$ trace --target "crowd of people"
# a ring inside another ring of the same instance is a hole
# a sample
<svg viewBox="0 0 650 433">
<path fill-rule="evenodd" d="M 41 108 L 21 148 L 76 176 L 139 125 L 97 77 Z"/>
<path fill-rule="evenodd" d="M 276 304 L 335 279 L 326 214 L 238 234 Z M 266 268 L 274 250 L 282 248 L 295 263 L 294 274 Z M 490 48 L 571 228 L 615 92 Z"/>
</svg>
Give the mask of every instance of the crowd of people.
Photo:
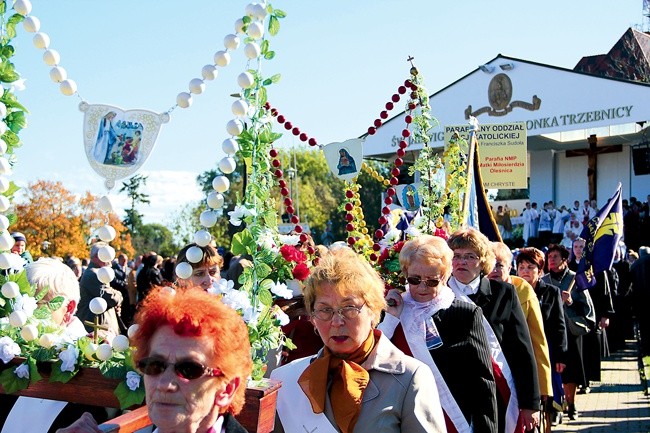
<svg viewBox="0 0 650 433">
<path fill-rule="evenodd" d="M 279 305 L 288 312 L 292 322 L 283 328 L 298 349 L 283 351 L 277 365 L 270 362 L 268 375 L 284 382 L 278 394 L 276 432 L 320 431 L 363 432 L 502 432 L 551 431 L 553 425 L 579 418 L 579 394 L 589 392 L 590 382 L 600 381 L 600 360 L 633 336 L 633 316 L 638 320 L 642 346 L 650 352 L 650 344 L 643 337 L 650 334 L 650 322 L 639 313 L 650 297 L 644 290 L 650 276 L 650 248 L 640 246 L 638 255 L 621 243 L 613 268 L 596 276 L 596 287 L 581 291 L 575 284 L 577 266 L 586 242 L 577 233 L 568 248 L 554 228 L 567 212 L 567 224 L 595 215 L 593 207 L 571 212 L 547 202 L 539 213 L 533 203 L 524 210 L 524 230 L 531 245 L 513 251 L 503 242 L 491 242 L 476 229 L 461 229 L 446 238 L 426 235 L 406 241 L 399 254 L 400 271 L 406 286 L 388 291 L 377 270 L 345 245 L 317 246 L 318 261 L 312 268 L 300 295 Z M 99 320 L 113 335 L 124 334 L 132 322 L 141 325 L 133 341 L 138 349 L 135 361 L 144 376 L 149 415 L 161 432 L 186 431 L 201 433 L 214 431 L 245 432 L 232 416 L 241 410 L 243 389 L 251 368 L 248 339 L 232 336 L 248 332 L 241 318 L 207 291 L 222 278 L 236 282 L 244 267 L 252 265 L 248 257 L 235 257 L 212 246 L 199 247 L 203 257 L 198 263 L 187 259 L 189 244 L 169 259 L 152 252 L 131 260 L 121 252 L 112 263 L 103 262 L 98 254 L 103 242 L 92 244 L 87 263 L 72 256 L 66 260 L 41 259 L 26 266 L 31 284 L 44 284 L 67 300 L 54 316 L 76 336 L 92 330 L 81 324 L 94 318 L 88 302 L 100 295 L 109 307 Z M 78 414 L 91 409 L 74 405 L 45 405 L 40 407 L 57 412 L 50 430 L 65 433 L 97 431 L 97 423 L 109 418 L 107 412 L 93 408 L 93 417 Z M 3 396 L 3 423 L 28 422 L 33 413 L 15 397 Z M 110 265 L 117 276 L 109 285 L 98 280 L 97 268 Z M 647 223 L 647 207 L 635 200 L 626 212 L 637 212 L 640 225 Z M 191 266 L 191 275 L 186 280 L 176 277 L 175 267 L 185 262 Z M 64 273 L 67 283 L 42 277 Z M 14 237 L 22 241 L 24 250 L 25 236 L 17 232 Z M 500 219 L 502 234 L 509 228 Z"/>
<path fill-rule="evenodd" d="M 526 202 L 524 208 L 519 214 L 516 210 L 513 215 L 518 215 L 521 221 L 524 246 L 544 247 L 552 243 L 564 245 L 568 250 L 572 248 L 573 241 L 580 236 L 585 225 L 596 215 L 599 210 L 596 200 L 584 200 L 581 206 L 580 200 L 575 200 L 572 207 L 564 205 L 558 206 L 552 201 L 545 202 L 540 209 L 536 202 Z M 627 247 L 634 251 L 638 251 L 639 247 L 650 245 L 650 195 L 648 195 L 645 202 L 640 201 L 635 197 L 622 200 L 624 228 L 624 236 Z M 508 206 L 499 205 L 493 214 L 502 238 L 506 240 L 512 239 L 514 226 L 511 219 L 513 212 Z"/>
</svg>

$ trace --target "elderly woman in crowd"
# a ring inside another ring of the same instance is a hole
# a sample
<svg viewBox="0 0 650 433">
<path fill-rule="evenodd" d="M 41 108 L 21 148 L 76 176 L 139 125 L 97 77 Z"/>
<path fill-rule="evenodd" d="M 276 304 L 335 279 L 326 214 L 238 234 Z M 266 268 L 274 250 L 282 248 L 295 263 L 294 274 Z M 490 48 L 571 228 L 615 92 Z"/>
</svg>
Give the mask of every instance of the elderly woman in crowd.
<svg viewBox="0 0 650 433">
<path fill-rule="evenodd" d="M 525 248 L 519 250 L 516 260 L 518 276 L 524 279 L 532 286 L 539 301 L 546 339 L 548 346 L 552 370 L 553 400 L 547 399 L 545 407 L 546 418 L 546 433 L 550 432 L 551 425 L 561 422 L 561 410 L 564 393 L 562 387 L 561 374 L 565 367 L 565 354 L 567 350 L 567 339 L 562 297 L 559 288 L 553 285 L 545 283 L 542 278 L 545 263 L 544 254 L 537 248 Z M 553 415 L 553 421 L 551 422 L 551 415 Z"/>
<path fill-rule="evenodd" d="M 509 247 L 501 242 L 492 242 L 492 247 L 496 260 L 494 269 L 488 274 L 488 278 L 512 284 L 515 288 L 528 328 L 535 357 L 541 397 L 544 400 L 553 395 L 551 376 L 551 365 L 547 340 L 545 333 L 539 301 L 531 285 L 521 277 L 510 275 L 513 261 L 513 256 Z"/>
<path fill-rule="evenodd" d="M 186 279 L 179 278 L 177 281 L 180 287 L 200 287 L 206 290 L 210 289 L 214 283 L 221 279 L 220 272 L 223 262 L 223 258 L 219 254 L 215 248 L 209 245 L 201 247 L 196 245 L 194 242 L 183 247 L 178 254 L 176 260 L 176 266 L 187 261 L 192 267 L 192 273 L 190 277 Z M 193 247 L 197 247 L 201 250 L 202 254 L 201 260 L 197 262 L 192 262 L 188 260 L 187 255 L 188 250 Z"/>
<path fill-rule="evenodd" d="M 247 326 L 236 312 L 222 303 L 219 298 L 198 289 L 189 289 L 178 296 L 171 289 L 153 289 L 144 301 L 136 316 L 136 323 L 140 326 L 131 341 L 136 349 L 134 357 L 138 369 L 144 376 L 144 381 L 148 414 L 157 429 L 153 433 L 173 433 L 177 432 L 198 433 L 246 433 L 245 429 L 234 419 L 244 405 L 246 382 L 252 370 Z M 84 417 L 61 433 L 100 432 L 92 420 Z"/>
<path fill-rule="evenodd" d="M 502 367 L 494 373 L 497 380 L 497 388 L 500 392 L 504 387 L 499 386 L 499 375 L 507 382 L 502 384 L 517 392 L 511 393 L 498 392 L 497 403 L 499 414 L 498 428 L 500 432 L 511 432 L 516 429 L 519 421 L 527 431 L 539 424 L 540 397 L 535 358 L 526 321 L 514 287 L 510 284 L 501 281 L 491 280 L 486 277 L 495 267 L 495 258 L 490 242 L 485 235 L 474 229 L 462 229 L 452 234 L 448 240 L 448 244 L 453 251 L 452 262 L 452 277 L 448 282 L 457 297 L 475 304 L 481 308 L 485 317 L 484 326 L 496 364 Z"/>
<path fill-rule="evenodd" d="M 43 399 L 4 394 L 0 394 L 0 431 L 5 432 L 37 433 L 52 432 L 59 428 L 68 426 L 87 410 L 98 420 L 102 422 L 109 418 L 104 407 L 90 406 Z M 76 276 L 70 268 L 59 260 L 50 258 L 42 258 L 25 266 L 26 275 L 29 282 L 35 289 L 37 293 L 47 289 L 45 296 L 39 301 L 42 305 L 58 297 L 63 297 L 63 302 L 59 308 L 51 312 L 51 322 L 62 327 L 63 333 L 57 336 L 56 340 L 67 341 L 72 341 L 86 335 L 86 331 L 80 320 L 74 315 L 80 299 L 80 293 L 79 284 Z"/>
<path fill-rule="evenodd" d="M 276 431 L 302 433 L 306 431 L 355 433 L 378 432 L 445 432 L 445 425 L 434 379 L 430 369 L 422 363 L 403 354 L 379 331 L 374 329 L 385 306 L 383 282 L 369 264 L 348 248 L 340 248 L 321 255 L 318 265 L 312 271 L 304 289 L 305 305 L 325 346 L 317 356 L 300 359 L 274 370 L 271 377 L 282 380 L 283 384 L 279 392 L 277 406 L 279 420 L 276 424 Z"/>
<path fill-rule="evenodd" d="M 548 249 L 547 258 L 549 273 L 542 277 L 543 282 L 556 286 L 561 290 L 567 333 L 567 339 L 566 366 L 562 374 L 565 397 L 568 405 L 568 410 L 567 414 L 572 421 L 579 416 L 575 406 L 575 398 L 577 386 L 587 386 L 582 351 L 582 336 L 588 333 L 595 325 L 595 314 L 590 295 L 587 290 L 573 290 L 575 282 L 575 273 L 568 268 L 569 251 L 561 245 L 551 244 Z"/>
<path fill-rule="evenodd" d="M 496 391 L 492 368 L 491 355 L 482 322 L 483 316 L 480 308 L 472 304 L 456 299 L 453 292 L 446 284 L 451 272 L 452 252 L 445 240 L 439 237 L 425 235 L 410 240 L 404 244 L 399 256 L 401 270 L 408 283 L 408 291 L 400 295 L 397 290 L 391 290 L 387 297 L 389 304 L 388 313 L 379 327 L 403 351 L 430 366 L 436 380 L 443 409 L 456 432 L 497 432 L 497 420 Z"/>
</svg>

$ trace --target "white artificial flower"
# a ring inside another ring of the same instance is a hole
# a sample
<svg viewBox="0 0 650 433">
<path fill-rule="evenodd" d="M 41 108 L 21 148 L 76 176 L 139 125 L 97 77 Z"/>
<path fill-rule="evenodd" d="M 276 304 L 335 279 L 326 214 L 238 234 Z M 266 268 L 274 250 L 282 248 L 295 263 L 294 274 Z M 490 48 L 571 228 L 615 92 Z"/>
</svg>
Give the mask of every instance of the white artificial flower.
<svg viewBox="0 0 650 433">
<path fill-rule="evenodd" d="M 298 235 L 279 235 L 279 239 L 282 244 L 286 245 L 295 246 L 299 244 L 300 240 L 300 236 Z"/>
<path fill-rule="evenodd" d="M 261 312 L 253 307 L 254 306 L 250 306 L 246 308 L 245 308 L 243 312 L 243 318 L 246 323 L 251 325 L 253 326 L 257 326 L 257 323 Z"/>
<path fill-rule="evenodd" d="M 262 116 L 258 118 L 257 122 L 260 124 L 264 124 L 269 123 L 275 121 L 275 118 L 271 115 L 265 115 L 267 116 Z"/>
<path fill-rule="evenodd" d="M 209 293 L 215 295 L 219 295 L 224 294 L 229 292 L 229 291 L 234 289 L 234 281 L 228 280 L 222 278 L 214 283 L 207 291 Z"/>
<path fill-rule="evenodd" d="M 139 387 L 141 379 L 141 377 L 137 372 L 133 371 L 128 371 L 126 375 L 126 384 L 128 388 L 132 391 L 134 391 Z"/>
<path fill-rule="evenodd" d="M 7 336 L 5 336 L 0 338 L 0 359 L 6 364 L 10 362 L 15 356 L 19 356 L 21 354 L 21 350 L 19 346 L 14 341 L 14 340 Z"/>
<path fill-rule="evenodd" d="M 288 324 L 290 321 L 290 317 L 279 308 L 275 308 L 274 312 L 275 314 L 276 320 L 277 318 L 280 322 L 280 326 L 284 326 Z"/>
<path fill-rule="evenodd" d="M 20 79 L 11 83 L 10 88 L 10 92 L 14 93 L 17 91 L 21 91 L 25 90 L 26 86 L 25 85 L 26 79 Z"/>
<path fill-rule="evenodd" d="M 257 240 L 258 245 L 259 245 L 264 249 L 273 251 L 278 253 L 279 249 L 276 245 L 276 243 L 271 230 L 265 229 L 259 236 Z"/>
<path fill-rule="evenodd" d="M 382 250 L 386 248 L 391 246 L 400 240 L 402 234 L 400 230 L 396 229 L 390 229 L 384 236 L 384 238 L 379 241 L 380 247 L 381 245 Z"/>
<path fill-rule="evenodd" d="M 293 294 L 292 290 L 288 288 L 286 284 L 277 282 L 273 282 L 270 288 L 271 292 L 275 295 L 279 297 L 281 297 L 285 299 L 289 299 L 293 298 Z"/>
<path fill-rule="evenodd" d="M 23 270 L 27 262 L 24 258 L 17 254 L 10 254 L 8 259 L 9 261 L 9 270 L 8 268 L 9 273 L 17 273 Z"/>
<path fill-rule="evenodd" d="M 73 345 L 68 345 L 66 349 L 60 352 L 58 356 L 61 361 L 62 361 L 61 370 L 63 372 L 67 371 L 74 372 L 75 368 L 79 355 L 79 350 Z"/>
<path fill-rule="evenodd" d="M 230 217 L 230 223 L 234 226 L 240 226 L 243 219 L 249 216 L 255 216 L 257 212 L 253 209 L 250 209 L 242 205 L 243 206 L 235 206 L 234 210 L 227 213 Z"/>
<path fill-rule="evenodd" d="M 28 317 L 32 316 L 37 307 L 37 303 L 36 299 L 26 294 L 22 294 L 21 296 L 15 298 L 14 311 L 23 311 Z"/>
<path fill-rule="evenodd" d="M 238 311 L 244 311 L 251 307 L 250 300 L 247 295 L 244 291 L 234 290 L 230 290 L 225 293 L 222 299 L 223 303 Z"/>
<path fill-rule="evenodd" d="M 414 238 L 422 235 L 422 233 L 415 225 L 411 225 L 403 232 L 409 236 L 409 238 Z"/>
<path fill-rule="evenodd" d="M 14 373 L 20 378 L 29 379 L 30 375 L 29 374 L 29 366 L 25 363 L 23 363 L 14 370 Z"/>
</svg>

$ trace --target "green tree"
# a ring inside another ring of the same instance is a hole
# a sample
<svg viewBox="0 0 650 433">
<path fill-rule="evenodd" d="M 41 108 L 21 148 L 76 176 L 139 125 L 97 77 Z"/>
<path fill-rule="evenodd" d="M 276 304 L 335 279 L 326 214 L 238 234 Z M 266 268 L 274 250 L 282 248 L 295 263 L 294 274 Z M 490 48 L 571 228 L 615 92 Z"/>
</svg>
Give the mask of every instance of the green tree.
<svg viewBox="0 0 650 433">
<path fill-rule="evenodd" d="M 119 191 L 120 193 L 125 192 L 131 201 L 131 207 L 125 210 L 126 214 L 126 217 L 123 222 L 129 229 L 132 235 L 137 234 L 142 224 L 142 215 L 137 211 L 136 206 L 138 204 L 150 204 L 149 195 L 141 191 L 146 185 L 148 176 L 139 175 L 135 175 L 128 180 L 122 183 L 122 186 Z"/>
<path fill-rule="evenodd" d="M 345 225 L 345 212 L 343 208 L 346 187 L 344 182 L 331 173 L 323 153 L 315 149 L 296 148 L 287 150 L 279 149 L 279 155 L 287 184 L 291 184 L 288 174 L 288 169 L 293 166 L 294 154 L 295 158 L 296 176 L 293 182 L 293 197 L 302 222 L 308 222 L 315 242 L 319 243 L 328 221 L 332 221 L 334 235 L 337 240 L 344 240 L 346 236 Z M 230 225 L 228 214 L 243 195 L 244 181 L 244 164 L 238 161 L 237 170 L 232 174 L 227 176 L 231 183 L 231 187 L 224 195 L 225 201 L 222 214 L 215 225 L 208 229 L 217 245 L 229 247 L 233 234 L 243 228 Z M 371 234 L 376 229 L 383 204 L 382 195 L 386 188 L 380 183 L 367 174 L 363 173 L 358 176 L 362 206 L 368 228 Z M 174 216 L 170 227 L 174 233 L 176 243 L 183 245 L 193 241 L 193 234 L 200 229 L 199 216 L 201 212 L 209 208 L 204 200 L 200 202 L 188 204 Z M 213 191 L 212 180 L 222 174 L 215 168 L 204 172 L 197 176 L 197 184 L 206 195 Z M 389 167 L 387 163 L 373 160 L 365 162 L 383 175 L 388 177 Z M 274 188 L 273 195 L 279 217 L 284 211 L 279 188 Z"/>
<path fill-rule="evenodd" d="M 140 253 L 145 253 L 150 251 L 154 251 L 164 257 L 176 256 L 180 248 L 174 241 L 174 237 L 170 229 L 161 224 L 151 223 L 153 224 L 144 224 L 139 227 L 139 232 L 135 237 L 133 243 L 136 249 Z"/>
<path fill-rule="evenodd" d="M 199 220 L 201 212 L 207 209 L 207 205 L 203 202 L 195 202 L 187 204 L 176 213 L 172 218 L 170 226 L 174 237 L 174 242 L 182 247 L 193 241 L 194 233 L 199 230 L 205 228 L 200 225 Z M 232 236 L 229 232 L 229 225 L 227 213 L 221 215 L 214 226 L 208 229 L 217 246 L 223 246 L 228 249 L 231 242 Z"/>
<path fill-rule="evenodd" d="M 294 187 L 298 189 L 297 200 L 301 220 L 309 222 L 312 235 L 316 243 L 320 243 L 321 235 L 325 230 L 327 221 L 332 221 L 332 232 L 337 240 L 344 240 L 347 236 L 345 229 L 346 223 L 344 206 L 346 186 L 344 182 L 332 174 L 324 155 L 319 149 L 297 149 L 279 152 L 284 170 L 292 165 L 288 163 L 294 160 L 295 153 L 296 176 Z M 361 173 L 358 177 L 362 207 L 368 229 L 372 233 L 377 227 L 382 205 L 382 194 L 386 188 L 367 174 Z M 387 163 L 376 161 L 364 161 L 373 168 L 386 177 L 389 170 Z M 276 200 L 280 203 L 280 193 L 276 190 Z"/>
</svg>

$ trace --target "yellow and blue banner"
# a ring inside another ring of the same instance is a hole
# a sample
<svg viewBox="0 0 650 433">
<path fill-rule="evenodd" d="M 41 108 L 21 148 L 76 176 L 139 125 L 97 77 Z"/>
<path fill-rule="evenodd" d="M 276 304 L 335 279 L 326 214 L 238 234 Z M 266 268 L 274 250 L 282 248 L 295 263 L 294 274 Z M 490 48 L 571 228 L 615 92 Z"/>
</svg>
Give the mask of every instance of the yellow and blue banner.
<svg viewBox="0 0 650 433">
<path fill-rule="evenodd" d="M 576 284 L 579 289 L 589 289 L 596 284 L 595 275 L 611 268 L 618 243 L 623 233 L 623 223 L 621 189 L 620 183 L 615 193 L 593 218 L 586 224 L 580 236 L 586 241 L 583 256 L 578 266 L 576 277 Z"/>
</svg>

